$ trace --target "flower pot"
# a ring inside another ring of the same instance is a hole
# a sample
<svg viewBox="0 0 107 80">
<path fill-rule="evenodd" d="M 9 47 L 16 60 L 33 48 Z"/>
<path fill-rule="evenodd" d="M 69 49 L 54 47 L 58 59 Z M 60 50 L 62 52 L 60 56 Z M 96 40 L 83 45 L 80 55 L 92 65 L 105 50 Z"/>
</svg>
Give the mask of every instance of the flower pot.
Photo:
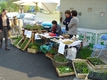
<svg viewBox="0 0 107 80">
<path fill-rule="evenodd" d="M 51 57 L 52 63 L 55 68 L 59 66 L 66 66 L 69 62 L 70 61 L 64 62 L 59 62 L 55 60 L 56 55 L 57 56 L 63 56 L 60 54 L 56 54 L 54 57 L 55 58 L 52 58 Z"/>
</svg>

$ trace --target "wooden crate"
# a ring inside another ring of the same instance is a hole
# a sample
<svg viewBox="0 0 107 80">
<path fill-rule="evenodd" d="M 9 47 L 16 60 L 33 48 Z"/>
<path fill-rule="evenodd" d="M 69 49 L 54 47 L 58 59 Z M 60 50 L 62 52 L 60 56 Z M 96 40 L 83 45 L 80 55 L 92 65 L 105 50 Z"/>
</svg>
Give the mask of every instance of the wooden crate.
<svg viewBox="0 0 107 80">
<path fill-rule="evenodd" d="M 22 50 L 23 51 L 25 51 L 31 41 L 31 38 L 30 38 L 25 46 Z"/>
<path fill-rule="evenodd" d="M 16 40 L 14 40 L 10 39 L 12 46 Z"/>
<path fill-rule="evenodd" d="M 59 70 L 58 69 L 57 67 L 56 70 L 56 71 L 59 77 L 69 76 L 74 75 L 75 75 L 75 72 L 65 73 L 61 74 Z"/>
<path fill-rule="evenodd" d="M 77 62 L 83 62 L 87 64 L 87 68 L 88 66 L 87 60 L 83 59 L 75 59 L 75 61 L 74 59 L 72 63 L 73 65 L 74 71 L 77 78 L 85 79 L 88 74 L 88 73 L 85 74 L 81 73 L 77 73 L 76 70 L 74 63 Z"/>
<path fill-rule="evenodd" d="M 36 49 L 27 48 L 27 52 L 31 53 L 36 54 L 37 50 L 36 52 Z"/>
<path fill-rule="evenodd" d="M 17 43 L 16 47 L 19 49 L 20 49 L 19 44 L 19 43 L 23 41 L 24 37 Z"/>
<path fill-rule="evenodd" d="M 53 57 L 53 55 L 51 56 L 46 53 L 45 56 L 50 59 L 54 58 Z"/>
<path fill-rule="evenodd" d="M 96 65 L 94 66 L 89 60 L 88 63 L 92 68 L 96 70 L 103 69 L 107 69 L 107 65 L 106 64 L 104 65 Z"/>
</svg>

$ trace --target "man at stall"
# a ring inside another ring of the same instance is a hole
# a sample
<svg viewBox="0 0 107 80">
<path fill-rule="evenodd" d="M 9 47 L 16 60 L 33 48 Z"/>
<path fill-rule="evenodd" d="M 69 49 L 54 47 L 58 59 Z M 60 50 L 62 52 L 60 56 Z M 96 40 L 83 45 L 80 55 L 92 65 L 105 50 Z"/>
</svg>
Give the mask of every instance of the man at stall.
<svg viewBox="0 0 107 80">
<path fill-rule="evenodd" d="M 4 36 L 5 40 L 5 48 L 6 50 L 10 50 L 8 47 L 8 31 L 10 30 L 9 21 L 9 20 L 6 14 L 7 14 L 7 10 L 5 8 L 4 10 L 3 8 L 2 13 L 0 16 L 0 48 L 2 47 L 3 39 Z"/>
<path fill-rule="evenodd" d="M 57 21 L 53 20 L 52 23 L 52 29 L 51 27 L 50 32 L 54 33 L 58 35 L 62 35 L 61 26 L 57 24 Z"/>
</svg>

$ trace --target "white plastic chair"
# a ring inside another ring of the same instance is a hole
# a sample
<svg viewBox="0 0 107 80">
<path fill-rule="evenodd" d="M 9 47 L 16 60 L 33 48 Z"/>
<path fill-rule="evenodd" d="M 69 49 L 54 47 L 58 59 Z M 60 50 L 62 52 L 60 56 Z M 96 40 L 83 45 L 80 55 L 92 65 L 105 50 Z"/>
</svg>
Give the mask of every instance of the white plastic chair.
<svg viewBox="0 0 107 80">
<path fill-rule="evenodd" d="M 104 45 L 100 43 L 93 45 L 93 51 L 91 56 L 92 58 L 95 54 L 96 50 L 100 50 L 100 51 L 97 57 L 99 57 L 101 54 L 105 57 L 107 57 L 107 56 L 106 56 L 103 54 L 102 53 L 103 50 L 106 50 L 107 52 L 107 34 L 106 36 L 105 34 L 101 36 L 101 40 L 102 40 L 106 43 Z"/>
</svg>

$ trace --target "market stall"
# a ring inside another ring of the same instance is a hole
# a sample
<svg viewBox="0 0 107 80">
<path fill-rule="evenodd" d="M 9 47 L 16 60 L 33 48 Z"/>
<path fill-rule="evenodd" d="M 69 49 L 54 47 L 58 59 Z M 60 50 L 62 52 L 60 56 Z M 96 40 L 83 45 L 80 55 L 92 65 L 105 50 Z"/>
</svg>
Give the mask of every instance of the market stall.
<svg viewBox="0 0 107 80">
<path fill-rule="evenodd" d="M 43 28 L 39 25 L 29 26 L 28 24 L 22 31 L 23 33 L 24 34 L 18 37 L 11 38 L 12 45 L 13 45 L 19 49 L 23 51 L 26 51 L 27 49 L 27 52 L 35 54 L 38 52 L 41 52 L 45 54 L 52 62 L 53 66 L 54 66 L 59 77 L 68 76 L 76 75 L 77 78 L 80 78 L 84 79 L 88 77 L 90 79 L 95 79 L 97 78 L 90 74 L 92 73 L 95 74 L 100 73 L 100 74 L 104 73 L 105 74 L 104 79 L 101 78 L 103 77 L 99 77 L 102 79 L 100 80 L 105 80 L 107 77 L 107 66 L 104 62 L 97 58 L 90 58 L 90 56 L 92 52 L 93 51 L 88 48 L 83 48 L 81 45 L 81 40 L 79 40 L 79 36 L 74 36 L 71 38 L 68 37 L 68 35 L 51 35 L 53 34 L 42 29 Z M 77 56 L 78 54 L 82 56 L 77 58 Z M 86 80 L 88 80 L 87 78 Z"/>
</svg>

